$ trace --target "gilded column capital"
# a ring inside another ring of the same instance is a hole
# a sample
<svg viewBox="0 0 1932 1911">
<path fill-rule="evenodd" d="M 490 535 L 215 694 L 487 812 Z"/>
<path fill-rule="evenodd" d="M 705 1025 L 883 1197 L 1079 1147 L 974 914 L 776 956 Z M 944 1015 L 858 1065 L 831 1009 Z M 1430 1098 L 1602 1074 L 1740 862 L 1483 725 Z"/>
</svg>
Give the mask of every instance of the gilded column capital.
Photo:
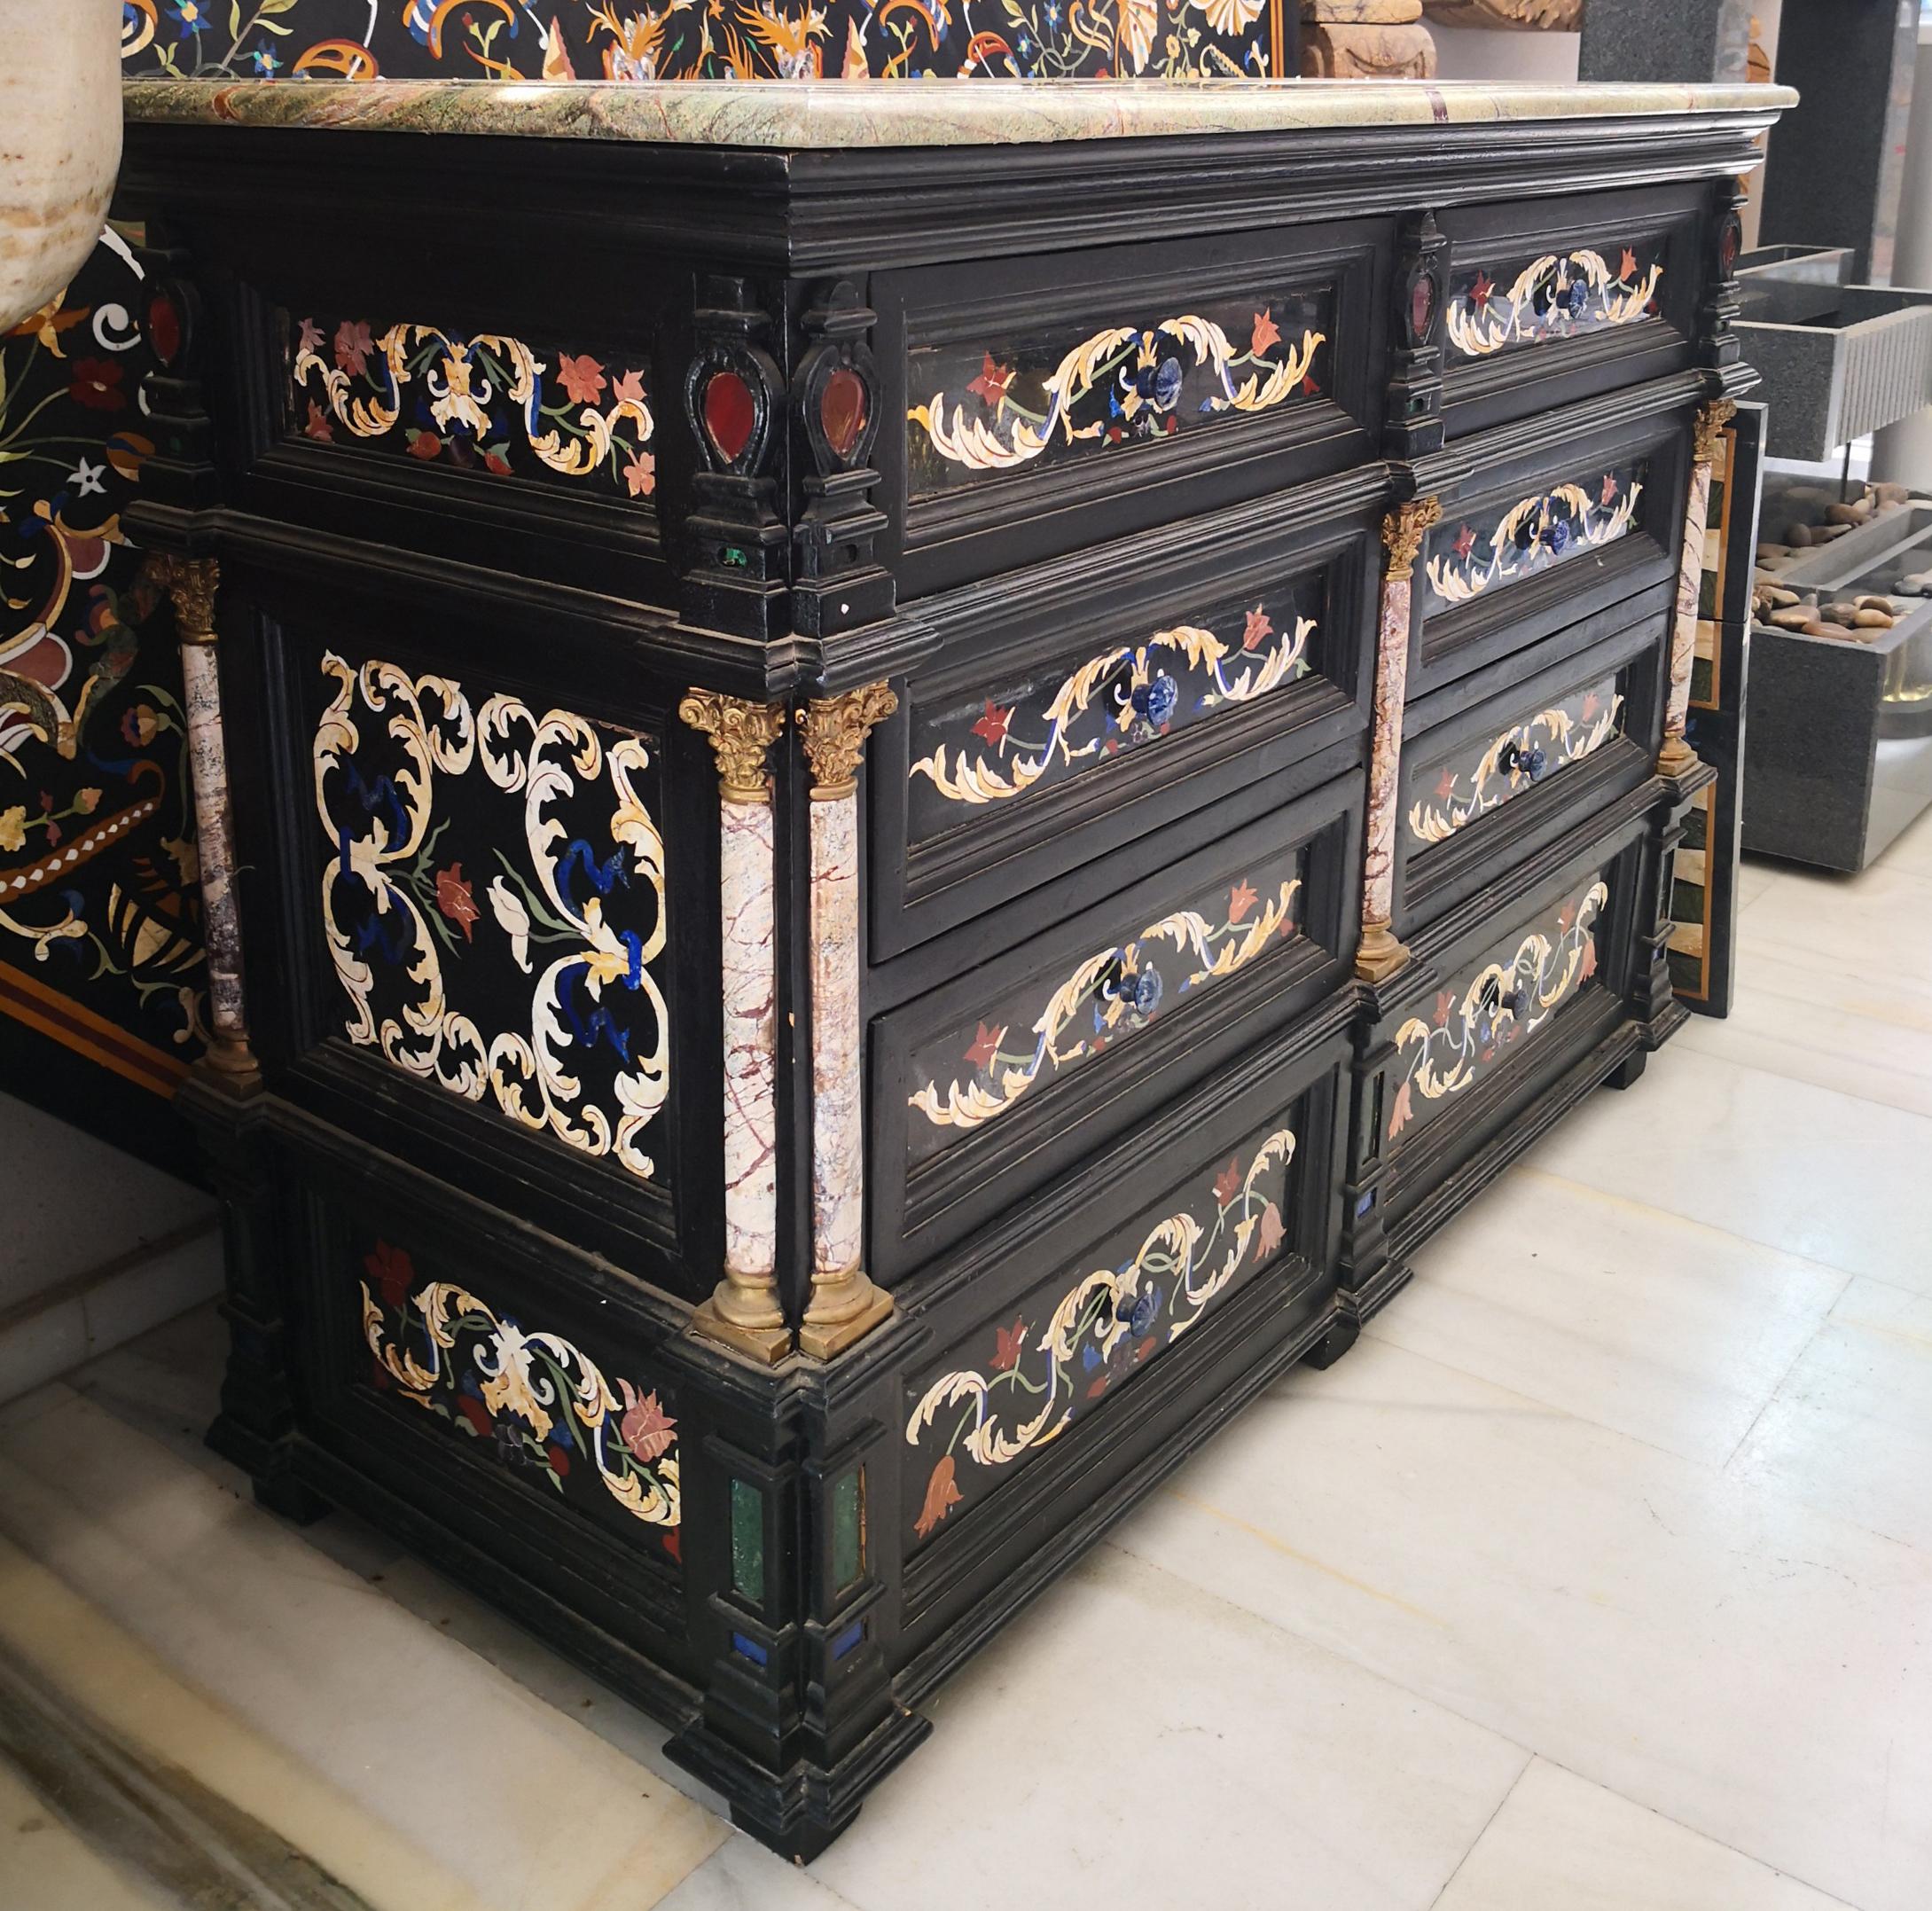
<svg viewBox="0 0 1932 1911">
<path fill-rule="evenodd" d="M 865 685 L 829 699 L 815 700 L 800 709 L 797 714 L 813 776 L 810 795 L 815 802 L 837 800 L 852 793 L 869 732 L 898 708 L 897 695 L 885 682 Z"/>
<path fill-rule="evenodd" d="M 1693 455 L 1694 463 L 1709 465 L 1714 462 L 1717 443 L 1725 428 L 1736 415 L 1737 405 L 1728 398 L 1707 403 L 1700 410 L 1693 427 Z"/>
<path fill-rule="evenodd" d="M 724 800 L 743 803 L 767 803 L 771 799 L 766 768 L 766 752 L 783 730 L 786 713 L 782 707 L 763 705 L 716 692 L 693 690 L 680 701 L 677 713 L 684 723 L 709 737 L 716 756 Z"/>
<path fill-rule="evenodd" d="M 1443 513 L 1440 499 L 1433 496 L 1408 500 L 1385 516 L 1381 535 L 1388 553 L 1383 576 L 1389 580 L 1405 579 L 1411 576 L 1427 532 L 1439 522 Z"/>
<path fill-rule="evenodd" d="M 191 560 L 172 553 L 154 552 L 148 556 L 145 567 L 153 580 L 168 593 L 176 613 L 178 636 L 184 643 L 211 644 L 215 641 L 215 605 L 219 585 L 219 564 L 214 559 Z"/>
</svg>

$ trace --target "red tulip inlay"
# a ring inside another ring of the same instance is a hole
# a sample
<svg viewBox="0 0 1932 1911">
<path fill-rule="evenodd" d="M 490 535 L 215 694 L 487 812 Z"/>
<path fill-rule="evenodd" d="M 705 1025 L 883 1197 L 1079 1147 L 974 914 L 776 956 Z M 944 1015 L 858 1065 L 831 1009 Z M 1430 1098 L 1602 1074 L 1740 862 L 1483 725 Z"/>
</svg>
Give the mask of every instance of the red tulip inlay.
<svg viewBox="0 0 1932 1911">
<path fill-rule="evenodd" d="M 1410 317 L 1412 338 L 1419 343 L 1427 337 L 1435 312 L 1435 294 L 1434 280 L 1426 274 L 1418 278 L 1412 287 Z"/>
<path fill-rule="evenodd" d="M 861 378 L 848 366 L 835 368 L 827 380 L 819 403 L 820 423 L 831 449 L 841 459 L 849 458 L 861 441 L 867 419 L 868 405 L 866 388 Z"/>
<path fill-rule="evenodd" d="M 704 387 L 702 408 L 705 428 L 717 453 L 728 464 L 736 461 L 751 441 L 756 420 L 755 401 L 749 387 L 741 374 L 729 369 L 714 372 Z"/>
</svg>

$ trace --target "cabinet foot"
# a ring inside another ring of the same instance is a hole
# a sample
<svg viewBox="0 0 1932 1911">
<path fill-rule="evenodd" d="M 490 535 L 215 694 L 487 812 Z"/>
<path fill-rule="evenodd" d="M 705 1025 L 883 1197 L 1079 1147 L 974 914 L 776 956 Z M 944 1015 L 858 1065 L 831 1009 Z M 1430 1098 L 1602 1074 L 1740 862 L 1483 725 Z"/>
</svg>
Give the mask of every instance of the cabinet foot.
<svg viewBox="0 0 1932 1911">
<path fill-rule="evenodd" d="M 1360 1321 L 1351 1314 L 1337 1314 L 1323 1335 L 1304 1357 L 1305 1364 L 1318 1370 L 1325 1370 L 1333 1365 L 1356 1343 L 1360 1333 Z"/>
<path fill-rule="evenodd" d="M 1626 1089 L 1633 1085 L 1644 1073 L 1648 1059 L 1648 1053 L 1639 1049 L 1628 1056 L 1605 1078 L 1606 1085 L 1619 1090 Z"/>
</svg>

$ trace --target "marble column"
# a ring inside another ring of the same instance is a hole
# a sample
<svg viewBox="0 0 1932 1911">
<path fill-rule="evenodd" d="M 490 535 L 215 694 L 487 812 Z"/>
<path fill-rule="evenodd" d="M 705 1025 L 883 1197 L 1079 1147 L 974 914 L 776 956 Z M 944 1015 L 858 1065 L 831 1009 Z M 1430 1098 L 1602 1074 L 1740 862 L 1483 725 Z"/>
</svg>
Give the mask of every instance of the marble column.
<svg viewBox="0 0 1932 1911">
<path fill-rule="evenodd" d="M 1441 518 L 1441 502 L 1434 497 L 1407 501 L 1385 517 L 1381 533 L 1387 553 L 1381 586 L 1367 814 L 1365 822 L 1365 859 L 1361 932 L 1356 961 L 1357 975 L 1372 983 L 1385 980 L 1407 962 L 1409 953 L 1392 931 L 1393 866 L 1402 734 L 1411 635 L 1413 569 L 1426 534 Z"/>
<path fill-rule="evenodd" d="M 233 886 L 235 859 L 230 794 L 223 731 L 215 611 L 220 574 L 217 562 L 156 552 L 147 560 L 150 576 L 168 592 L 175 608 L 184 681 L 184 703 L 195 816 L 211 1033 L 204 1063 L 210 1077 L 237 1093 L 251 1093 L 261 1086 L 260 1069 L 249 1046 L 245 1011 L 239 906 Z"/>
<path fill-rule="evenodd" d="M 1670 646 L 1664 732 L 1657 764 L 1662 774 L 1676 777 L 1694 767 L 1699 760 L 1686 737 L 1704 563 L 1712 470 L 1717 439 L 1737 409 L 1730 400 L 1708 403 L 1699 412 L 1693 432 L 1693 461 Z"/>
<path fill-rule="evenodd" d="M 693 1330 L 772 1365 L 792 1352 L 792 1334 L 785 1317 L 777 1281 L 776 1069 L 777 981 L 774 920 L 775 831 L 766 752 L 783 729 L 785 711 L 711 692 L 695 691 L 682 700 L 679 717 L 711 739 L 720 773 L 720 870 L 724 1076 L 724 1258 L 723 1279 L 693 1316 Z"/>
<path fill-rule="evenodd" d="M 813 1110 L 813 1268 L 811 1293 L 798 1336 L 801 1351 L 824 1359 L 841 1351 L 891 1315 L 891 1297 L 873 1286 L 862 1265 L 864 1202 L 863 1045 L 859 999 L 858 770 L 870 729 L 897 709 L 897 698 L 881 682 L 810 704 L 799 713 L 814 780 L 810 790 Z"/>
</svg>

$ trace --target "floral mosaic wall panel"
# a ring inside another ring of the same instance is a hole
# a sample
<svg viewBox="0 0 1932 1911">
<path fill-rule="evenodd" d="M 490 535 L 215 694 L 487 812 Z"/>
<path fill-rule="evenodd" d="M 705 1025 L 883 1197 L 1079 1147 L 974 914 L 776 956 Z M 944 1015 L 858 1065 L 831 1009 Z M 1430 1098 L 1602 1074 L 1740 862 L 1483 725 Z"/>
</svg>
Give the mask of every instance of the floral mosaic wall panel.
<svg viewBox="0 0 1932 1911">
<path fill-rule="evenodd" d="M 1175 315 L 1109 316 L 1091 329 L 1062 325 L 959 345 L 916 346 L 908 353 L 908 392 L 924 396 L 908 411 L 909 469 L 914 495 L 936 495 L 1028 466 L 1097 456 L 1117 448 L 1203 428 L 1232 418 L 1278 411 L 1319 396 L 1326 384 L 1334 330 L 1333 291 L 1267 288 Z"/>
<path fill-rule="evenodd" d="M 421 462 L 558 484 L 591 495 L 647 500 L 655 489 L 654 424 L 640 367 L 500 334 L 463 335 L 426 325 L 302 316 L 288 318 L 288 429 L 312 442 L 359 447 Z"/>
<path fill-rule="evenodd" d="M 919 1502 L 907 1509 L 915 1541 L 928 1539 L 959 1507 L 969 1508 L 1202 1320 L 1208 1312 L 1279 1252 L 1289 1232 L 1290 1173 L 1297 1140 L 1291 1127 L 1281 1124 L 1255 1136 L 1169 1198 L 1118 1227 L 1080 1265 L 1058 1271 L 1022 1299 L 1010 1321 L 996 1322 L 976 1345 L 952 1352 L 945 1367 L 923 1378 L 905 1423 L 905 1439 L 919 1453 L 909 1475 Z"/>
<path fill-rule="evenodd" d="M 921 707 L 914 720 L 908 803 L 908 833 L 916 842 L 935 836 L 985 811 L 1052 790 L 1232 709 L 1248 705 L 1309 674 L 1320 580 L 1306 579 L 1206 607 L 1199 617 L 1099 649 L 1073 665 L 1042 665 L 999 682 L 994 692 Z"/>
<path fill-rule="evenodd" d="M 1400 1141 L 1504 1063 L 1595 975 L 1599 962 L 1594 928 L 1608 899 L 1607 885 L 1599 877 L 1565 900 L 1544 920 L 1517 932 L 1489 952 L 1466 978 L 1438 992 L 1428 1017 L 1412 1016 L 1396 1031 L 1399 1083 L 1390 1106 L 1388 1139 L 1392 1145 Z"/>
<path fill-rule="evenodd" d="M 170 615 L 145 579 L 119 521 L 153 450 L 138 394 L 153 359 L 141 332 L 142 271 L 126 241 L 110 232 L 63 295 L 0 338 L 0 1010 L 147 1088 L 168 1094 L 203 1045 L 206 1007 L 194 833 L 178 657 Z"/>
<path fill-rule="evenodd" d="M 319 897 L 322 930 L 347 1005 L 340 1029 L 351 1044 L 373 1047 L 396 1069 L 642 1179 L 661 1179 L 650 1140 L 669 1092 L 669 1022 L 661 975 L 666 944 L 664 849 L 654 815 L 660 771 L 646 740 L 559 709 L 540 712 L 506 694 L 472 697 L 459 683 L 372 660 L 356 666 L 329 652 L 319 666 L 329 694 L 313 735 L 314 792 L 324 848 Z"/>
<path fill-rule="evenodd" d="M 1299 932 L 1296 906 L 1302 886 L 1306 851 L 1299 847 L 1258 860 L 1232 882 L 1220 881 L 1115 944 L 1097 949 L 1064 973 L 1040 973 L 993 995 L 970 1022 L 919 1046 L 913 1053 L 908 1148 L 914 1163 L 935 1156 L 966 1133 L 997 1120 L 1037 1090 L 1077 1070 L 1109 1048 L 1136 1035 L 1191 997 L 1226 981 Z"/>
<path fill-rule="evenodd" d="M 1648 462 L 1636 459 L 1589 475 L 1577 475 L 1514 501 L 1493 518 L 1478 510 L 1467 518 L 1445 519 L 1429 536 L 1426 566 L 1425 615 L 1462 605 L 1488 591 L 1540 574 L 1559 564 L 1621 540 L 1637 525 Z"/>
<path fill-rule="evenodd" d="M 1285 0 L 1102 0 L 1075 6 L 1060 0 L 913 0 L 883 7 L 861 0 L 715 0 L 701 8 L 676 0 L 124 0 L 123 53 L 128 70 L 193 78 L 270 77 L 669 80 L 961 76 L 1045 77 L 1203 74 L 1279 76 L 1284 59 Z"/>
<path fill-rule="evenodd" d="M 1412 849 L 1424 849 L 1446 841 L 1459 830 L 1522 794 L 1557 771 L 1592 755 L 1621 731 L 1623 703 L 1613 673 L 1507 727 L 1484 743 L 1467 746 L 1459 755 L 1427 764 L 1415 778 L 1416 792 L 1403 818 L 1406 839 Z"/>
<path fill-rule="evenodd" d="M 612 1376 L 591 1355 L 556 1332 L 529 1328 L 462 1284 L 420 1274 L 409 1252 L 379 1237 L 369 1241 L 359 1269 L 361 1331 L 370 1356 L 369 1382 L 380 1394 L 428 1413 L 503 1467 L 595 1514 L 614 1508 L 653 1535 L 674 1560 L 679 1556 L 681 1497 L 677 1427 L 661 1389 L 637 1374 Z"/>
<path fill-rule="evenodd" d="M 1599 251 L 1586 247 L 1540 255 L 1494 268 L 1474 264 L 1453 273 L 1443 317 L 1451 357 L 1478 359 L 1553 341 L 1630 325 L 1658 315 L 1658 295 L 1664 274 L 1664 240 L 1654 239 Z"/>
</svg>

